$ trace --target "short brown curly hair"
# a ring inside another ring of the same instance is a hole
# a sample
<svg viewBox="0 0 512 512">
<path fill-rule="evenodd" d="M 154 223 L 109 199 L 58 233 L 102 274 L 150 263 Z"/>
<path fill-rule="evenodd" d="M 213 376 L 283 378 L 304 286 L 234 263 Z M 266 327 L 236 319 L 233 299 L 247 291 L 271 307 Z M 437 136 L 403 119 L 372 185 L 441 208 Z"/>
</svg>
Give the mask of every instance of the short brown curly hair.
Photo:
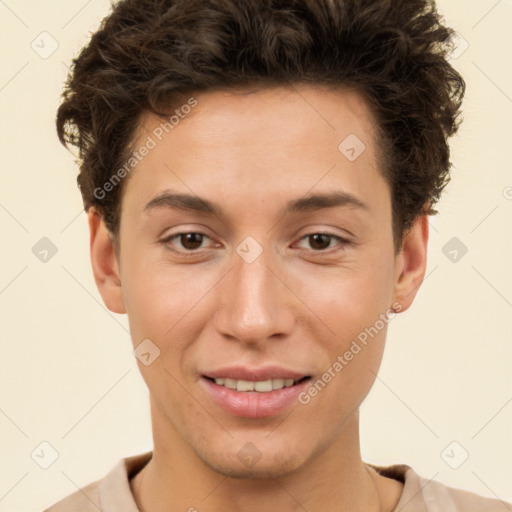
<svg viewBox="0 0 512 512">
<path fill-rule="evenodd" d="M 129 157 L 141 114 L 150 111 L 163 117 L 187 94 L 217 89 L 231 89 L 257 85 L 274 86 L 302 83 L 354 88 L 365 97 L 377 120 L 382 173 L 390 187 L 391 193 L 395 247 L 399 248 L 404 233 L 418 215 L 437 213 L 433 208 L 448 181 L 451 164 L 447 138 L 457 132 L 465 83 L 449 62 L 455 31 L 444 25 L 433 1 L 425 0 L 122 0 L 112 6 L 112 10 L 72 64 L 55 121 L 60 142 L 77 147 L 80 167 L 78 182 L 86 210 L 93 205 L 101 214 L 114 237 L 118 232 L 123 182 L 99 199 L 95 193 Z"/>
</svg>

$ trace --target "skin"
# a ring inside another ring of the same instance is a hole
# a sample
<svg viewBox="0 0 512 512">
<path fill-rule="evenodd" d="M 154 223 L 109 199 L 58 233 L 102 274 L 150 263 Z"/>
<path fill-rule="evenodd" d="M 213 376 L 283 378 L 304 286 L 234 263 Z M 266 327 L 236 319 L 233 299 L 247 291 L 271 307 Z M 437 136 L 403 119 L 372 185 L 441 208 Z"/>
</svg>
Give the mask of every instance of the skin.
<svg viewBox="0 0 512 512">
<path fill-rule="evenodd" d="M 346 351 L 364 328 L 371 326 L 394 304 L 403 312 L 409 308 L 425 275 L 428 234 L 428 217 L 419 216 L 405 236 L 399 252 L 393 246 L 390 188 L 379 171 L 373 117 L 362 97 L 355 92 L 304 85 L 248 91 L 217 91 L 193 95 L 199 104 L 132 170 L 123 193 L 119 237 L 114 244 L 98 212 L 89 210 L 92 265 L 97 286 L 109 310 L 128 315 L 134 348 L 148 337 L 162 351 L 149 367 L 137 362 L 150 391 L 154 445 L 153 459 L 130 483 L 140 511 L 188 510 L 194 507 L 201 512 L 269 510 L 296 511 L 392 511 L 402 492 L 402 483 L 381 476 L 364 464 L 360 456 L 358 408 L 375 381 L 385 345 L 386 325 L 306 406 L 298 402 L 275 416 L 255 419 L 232 416 L 211 401 L 198 380 L 203 372 L 236 363 L 257 368 L 271 362 L 319 378 Z M 281 215 L 286 202 L 314 193 L 342 191 L 357 197 L 367 207 L 339 206 Z M 163 206 L 145 211 L 145 205 L 165 190 L 191 194 L 216 203 L 222 211 L 222 217 Z M 352 163 L 337 148 L 351 132 L 365 144 L 366 150 Z M 264 251 L 253 263 L 246 263 L 235 250 L 248 235 L 254 238 Z M 261 452 L 260 460 L 249 468 L 237 455 L 249 441 Z M 139 139 L 141 143 L 162 120 L 147 112 L 141 120 Z M 194 245 L 179 236 L 162 243 L 163 238 L 183 232 L 207 234 Z M 345 244 L 334 238 L 315 243 L 309 235 L 327 231 L 348 240 Z"/>
</svg>

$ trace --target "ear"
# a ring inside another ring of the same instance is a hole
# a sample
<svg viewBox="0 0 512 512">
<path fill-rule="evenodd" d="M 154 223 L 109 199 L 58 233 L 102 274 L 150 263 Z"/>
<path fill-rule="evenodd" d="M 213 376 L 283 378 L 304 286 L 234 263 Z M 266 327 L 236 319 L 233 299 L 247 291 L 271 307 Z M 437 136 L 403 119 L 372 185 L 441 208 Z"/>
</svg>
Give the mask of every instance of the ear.
<svg viewBox="0 0 512 512">
<path fill-rule="evenodd" d="M 393 298 L 393 303 L 399 303 L 402 309 L 396 308 L 396 312 L 402 312 L 408 309 L 412 303 L 424 278 L 427 261 L 427 250 L 429 231 L 428 214 L 417 217 L 410 229 L 404 235 L 401 249 L 396 257 L 395 270 L 396 268 Z"/>
<path fill-rule="evenodd" d="M 88 212 L 88 220 L 90 232 L 90 253 L 93 272 L 96 284 L 106 306 L 110 311 L 121 314 L 126 313 L 122 292 L 118 262 L 116 257 L 114 245 L 110 234 L 101 215 L 95 209 L 91 207 Z"/>
</svg>

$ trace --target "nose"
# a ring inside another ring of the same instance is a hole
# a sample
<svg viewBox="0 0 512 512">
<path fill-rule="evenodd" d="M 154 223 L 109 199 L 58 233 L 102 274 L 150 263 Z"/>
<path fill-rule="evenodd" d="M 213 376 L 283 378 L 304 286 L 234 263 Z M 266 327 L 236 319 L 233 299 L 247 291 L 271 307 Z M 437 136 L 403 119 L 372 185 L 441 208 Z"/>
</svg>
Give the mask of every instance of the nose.
<svg viewBox="0 0 512 512">
<path fill-rule="evenodd" d="M 217 331 L 228 338 L 235 339 L 247 345 L 257 346 L 263 343 L 270 338 L 276 339 L 284 337 L 292 332 L 295 320 L 293 305 L 293 295 L 282 281 L 283 277 L 279 276 L 281 272 L 277 269 L 269 249 L 265 249 L 255 261 L 247 262 L 235 252 L 233 256 L 233 267 L 224 280 L 219 290 L 218 305 L 215 317 Z"/>
</svg>

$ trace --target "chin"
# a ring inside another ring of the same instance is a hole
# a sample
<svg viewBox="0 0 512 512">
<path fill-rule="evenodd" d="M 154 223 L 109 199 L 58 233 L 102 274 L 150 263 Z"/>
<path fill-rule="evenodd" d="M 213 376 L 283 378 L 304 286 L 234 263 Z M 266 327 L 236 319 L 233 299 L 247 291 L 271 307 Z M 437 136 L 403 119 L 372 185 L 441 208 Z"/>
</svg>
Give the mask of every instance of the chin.
<svg viewBox="0 0 512 512">
<path fill-rule="evenodd" d="M 271 454 L 267 456 L 262 452 L 260 458 L 252 460 L 243 455 L 251 453 L 251 449 L 247 447 L 245 452 L 236 449 L 231 453 L 224 456 L 219 456 L 219 452 L 215 452 L 198 454 L 204 464 L 218 473 L 232 478 L 241 479 L 267 479 L 273 477 L 281 477 L 292 473 L 301 468 L 304 463 L 304 459 L 297 454 L 296 450 L 283 448 L 281 451 L 272 450 Z M 248 459 L 246 463 L 244 457 Z M 257 457 L 256 453 L 253 454 Z"/>
</svg>

